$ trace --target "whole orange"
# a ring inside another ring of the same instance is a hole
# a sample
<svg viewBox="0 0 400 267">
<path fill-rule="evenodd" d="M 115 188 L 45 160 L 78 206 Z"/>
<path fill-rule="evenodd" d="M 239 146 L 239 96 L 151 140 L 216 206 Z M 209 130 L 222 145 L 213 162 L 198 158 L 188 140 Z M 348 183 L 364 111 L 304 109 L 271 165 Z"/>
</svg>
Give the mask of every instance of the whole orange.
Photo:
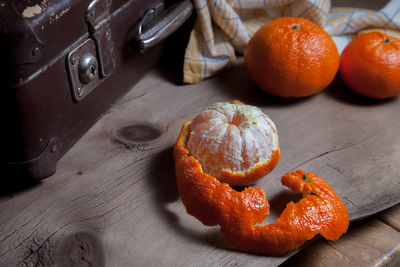
<svg viewBox="0 0 400 267">
<path fill-rule="evenodd" d="M 349 44 L 342 53 L 341 57 L 340 70 L 341 76 L 347 86 L 354 91 L 359 94 L 366 97 L 382 99 L 391 97 L 400 94 L 400 40 L 379 32 L 370 32 L 356 37 Z"/>
<path fill-rule="evenodd" d="M 337 48 L 330 36 L 320 27 L 308 20 L 301 18 L 283 17 L 272 21 L 261 28 L 255 33 L 245 48 L 244 57 L 244 62 L 250 76 L 255 83 L 263 90 L 269 94 L 285 98 L 292 97 L 302 97 L 311 95 L 321 91 L 331 83 L 338 71 L 340 59 Z"/>
</svg>

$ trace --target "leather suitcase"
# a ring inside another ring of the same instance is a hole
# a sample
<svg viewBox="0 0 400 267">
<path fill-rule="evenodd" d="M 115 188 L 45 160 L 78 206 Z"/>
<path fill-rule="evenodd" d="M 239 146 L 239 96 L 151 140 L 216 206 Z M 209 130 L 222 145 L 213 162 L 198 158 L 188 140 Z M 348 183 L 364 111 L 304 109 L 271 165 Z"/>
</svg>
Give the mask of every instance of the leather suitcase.
<svg viewBox="0 0 400 267">
<path fill-rule="evenodd" d="M 55 173 L 58 160 L 93 124 L 105 111 L 151 68 L 156 64 L 161 55 L 163 45 L 161 41 L 179 27 L 191 15 L 193 7 L 189 0 L 169 2 L 165 0 L 4 0 L 0 2 L 0 46 L 2 53 L 0 62 L 1 84 L 3 95 L 1 110 L 4 119 L 1 134 L 1 158 L 2 166 L 36 179 L 48 177 Z"/>
</svg>

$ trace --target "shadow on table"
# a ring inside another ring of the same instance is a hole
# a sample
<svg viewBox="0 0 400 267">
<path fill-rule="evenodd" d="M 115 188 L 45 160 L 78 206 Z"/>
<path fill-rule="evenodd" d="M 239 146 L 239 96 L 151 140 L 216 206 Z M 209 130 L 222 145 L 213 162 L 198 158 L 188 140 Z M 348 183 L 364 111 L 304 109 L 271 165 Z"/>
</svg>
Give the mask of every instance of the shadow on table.
<svg viewBox="0 0 400 267">
<path fill-rule="evenodd" d="M 278 214 L 279 217 L 280 215 L 286 207 L 287 204 L 292 201 L 296 203 L 298 201 L 301 199 L 301 194 L 297 194 L 285 188 L 285 190 L 280 192 L 274 197 L 270 199 L 269 198 L 270 208 L 270 212 L 274 214 Z"/>
<path fill-rule="evenodd" d="M 227 97 L 226 101 L 237 99 L 247 104 L 258 106 L 266 106 L 269 108 L 282 109 L 304 103 L 317 96 L 320 94 L 326 94 L 338 101 L 352 105 L 365 106 L 374 106 L 383 105 L 395 101 L 396 97 L 394 97 L 387 99 L 373 99 L 360 96 L 349 89 L 344 83 L 339 72 L 329 86 L 321 92 L 311 96 L 299 98 L 282 98 L 273 96 L 266 93 L 256 86 L 249 76 L 243 63 L 239 63 L 211 78 L 215 84 L 214 89 L 223 93 L 223 95 Z"/>
<path fill-rule="evenodd" d="M 219 233 L 219 229 L 214 227 L 209 230 L 205 235 L 203 231 L 201 233 L 191 228 L 186 227 L 180 223 L 180 218 L 174 212 L 170 211 L 167 207 L 168 204 L 180 200 L 175 178 L 174 162 L 173 157 L 173 147 L 170 148 L 159 153 L 155 158 L 152 164 L 152 169 L 154 172 L 151 176 L 154 180 L 150 182 L 153 188 L 154 188 L 155 204 L 159 212 L 160 217 L 166 222 L 172 231 L 174 231 L 177 235 L 182 236 L 195 242 L 200 242 L 213 247 L 217 246 L 220 248 L 229 249 L 223 240 Z"/>
<path fill-rule="evenodd" d="M 215 84 L 215 88 L 223 93 L 223 95 L 227 96 L 227 100 L 233 100 L 237 99 L 247 104 L 258 106 L 267 106 L 270 108 L 274 108 L 279 109 L 303 103 L 314 96 L 299 98 L 282 98 L 273 96 L 266 93 L 256 86 L 252 80 L 251 80 L 243 63 L 239 63 L 213 77 Z"/>
<path fill-rule="evenodd" d="M 0 197 L 8 197 L 10 198 L 16 194 L 20 193 L 37 186 L 41 183 L 39 181 L 29 178 L 25 173 L 19 173 L 15 170 L 11 170 L 4 164 L 0 162 L 0 171 L 1 175 L 0 186 Z"/>
<path fill-rule="evenodd" d="M 338 73 L 335 78 L 330 85 L 326 88 L 324 93 L 328 94 L 331 97 L 337 100 L 351 105 L 364 106 L 375 106 L 387 104 L 391 102 L 395 101 L 396 97 L 385 99 L 374 99 L 361 96 L 352 91 L 351 89 L 346 86 L 339 73 Z"/>
<path fill-rule="evenodd" d="M 170 211 L 167 207 L 168 204 L 180 200 L 175 178 L 173 155 L 173 147 L 159 153 L 155 158 L 151 169 L 155 171 L 152 175 L 148 175 L 155 180 L 150 181 L 152 188 L 154 188 L 155 204 L 159 212 L 160 216 L 176 234 L 182 236 L 195 242 L 201 242 L 212 247 L 218 246 L 218 248 L 237 252 L 236 250 L 228 246 L 223 239 L 219 231 L 219 227 L 210 227 L 206 234 L 202 231 L 197 231 L 193 228 L 189 228 L 180 223 L 180 218 L 174 212 Z M 269 200 L 271 213 L 276 214 L 278 218 L 279 216 L 285 208 L 287 203 L 291 201 L 297 202 L 300 198 L 300 195 L 287 190 L 285 190 Z M 244 188 L 238 187 L 233 188 L 238 191 L 240 191 Z"/>
<path fill-rule="evenodd" d="M 165 40 L 163 53 L 159 61 L 158 66 L 161 71 L 162 76 L 171 83 L 177 85 L 183 85 L 183 73 L 184 57 L 186 48 L 190 37 L 191 31 L 195 24 L 196 14 L 194 13 L 181 27 Z"/>
</svg>

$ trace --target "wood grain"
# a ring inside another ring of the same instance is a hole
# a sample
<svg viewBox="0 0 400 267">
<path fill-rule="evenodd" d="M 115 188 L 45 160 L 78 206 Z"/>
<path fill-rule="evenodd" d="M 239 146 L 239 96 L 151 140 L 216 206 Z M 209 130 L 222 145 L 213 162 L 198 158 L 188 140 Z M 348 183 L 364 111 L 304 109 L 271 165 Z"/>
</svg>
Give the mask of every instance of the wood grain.
<svg viewBox="0 0 400 267">
<path fill-rule="evenodd" d="M 177 193 L 172 158 L 172 147 L 183 122 L 192 118 L 204 107 L 217 101 L 241 100 L 249 104 L 260 106 L 277 124 L 283 156 L 276 169 L 257 185 L 265 190 L 271 205 L 271 215 L 266 221 L 272 222 L 284 208 L 287 202 L 300 198 L 279 185 L 280 175 L 297 168 L 312 170 L 329 182 L 346 204 L 352 220 L 358 220 L 394 205 L 400 202 L 400 119 L 400 101 L 399 97 L 384 101 L 368 100 L 349 93 L 338 76 L 328 89 L 315 96 L 302 99 L 279 99 L 263 94 L 250 81 L 241 62 L 236 66 L 218 76 L 193 85 L 181 85 L 173 72 L 154 70 L 144 78 L 76 143 L 59 163 L 56 175 L 37 184 L 22 183 L 22 178 L 11 174 L 1 173 L 2 185 L 0 189 L 0 266 L 233 266 L 275 266 L 283 262 L 296 252 L 274 258 L 237 252 L 225 244 L 216 227 L 207 228 L 186 213 Z M 399 238 L 400 207 L 396 206 L 373 218 L 353 223 L 348 233 L 336 242 L 318 241 L 303 250 L 299 256 L 291 259 L 285 266 L 335 266 L 346 265 L 365 266 L 399 264 Z M 333 5 L 365 6 L 365 1 L 337 1 Z M 386 1 L 368 1 L 375 7 L 382 7 Z"/>
<path fill-rule="evenodd" d="M 400 205 L 397 205 L 384 211 L 380 213 L 379 212 L 378 219 L 382 221 L 393 228 L 400 232 Z"/>
<path fill-rule="evenodd" d="M 307 247 L 284 263 L 280 265 L 281 267 L 304 266 L 396 266 L 400 261 L 400 233 L 386 224 L 374 218 L 369 219 L 352 224 L 347 234 L 341 237 L 338 241 L 334 242 L 323 240 L 319 240 L 315 243 Z"/>
<path fill-rule="evenodd" d="M 277 99 L 261 93 L 249 79 L 241 63 L 219 76 L 194 85 L 179 85 L 170 80 L 170 74 L 159 70 L 152 71 L 78 141 L 59 163 L 56 175 L 38 184 L 13 193 L 4 192 L 0 199 L 0 266 L 67 266 L 72 263 L 83 264 L 88 261 L 106 266 L 117 266 L 258 265 L 278 265 L 294 253 L 278 257 L 268 257 L 236 252 L 224 243 L 216 227 L 207 228 L 186 213 L 177 193 L 172 158 L 172 148 L 183 122 L 192 118 L 204 107 L 218 101 L 242 100 L 246 103 L 259 106 L 270 116 L 277 126 L 281 145 L 282 157 L 276 169 L 256 185 L 263 187 L 271 204 L 271 215 L 266 221 L 271 221 L 279 215 L 287 202 L 299 198 L 280 185 L 280 176 L 297 168 L 312 170 L 329 182 L 346 204 L 352 221 L 382 210 L 399 202 L 400 180 L 400 148 L 400 122 L 397 117 L 400 111 L 399 98 L 385 101 L 370 101 L 352 94 L 345 89 L 339 78 L 325 91 L 313 97 L 294 100 Z M 19 178 L 10 174 L 1 178 L 14 181 Z M 381 222 L 373 222 L 372 228 Z M 388 229 L 386 237 L 393 233 Z"/>
</svg>

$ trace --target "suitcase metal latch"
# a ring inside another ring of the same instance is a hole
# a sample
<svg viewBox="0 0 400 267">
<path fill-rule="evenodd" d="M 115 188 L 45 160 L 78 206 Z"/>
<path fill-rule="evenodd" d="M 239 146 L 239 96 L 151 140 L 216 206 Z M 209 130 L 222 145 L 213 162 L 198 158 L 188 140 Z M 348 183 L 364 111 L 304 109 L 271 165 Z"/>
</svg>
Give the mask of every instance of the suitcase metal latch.
<svg viewBox="0 0 400 267">
<path fill-rule="evenodd" d="M 87 23 L 89 27 L 89 31 L 90 35 L 94 40 L 96 44 L 97 49 L 99 58 L 99 64 L 100 76 L 105 77 L 112 73 L 115 68 L 115 55 L 113 42 L 111 34 L 110 23 L 110 10 L 111 0 L 93 0 L 90 4 L 86 12 L 85 18 Z"/>
<path fill-rule="evenodd" d="M 85 18 L 89 28 L 89 36 L 91 37 L 70 52 L 67 56 L 67 68 L 73 99 L 76 101 L 80 101 L 94 89 L 101 82 L 102 78 L 106 78 L 114 71 L 116 63 L 116 58 L 113 41 L 111 34 L 110 23 L 110 10 L 111 0 L 95 0 L 91 2 L 86 11 Z"/>
<path fill-rule="evenodd" d="M 94 89 L 101 81 L 112 73 L 116 66 L 116 55 L 110 27 L 111 14 L 110 13 L 111 0 L 93 0 L 89 5 L 86 11 L 85 18 L 89 28 L 89 34 L 90 38 L 86 40 L 67 55 L 67 70 L 74 101 L 80 101 Z M 138 32 L 136 39 L 142 52 L 148 49 L 163 40 L 170 35 L 182 25 L 191 15 L 193 11 L 193 6 L 190 0 L 182 0 L 166 8 L 162 2 L 147 10 L 139 24 Z"/>
<path fill-rule="evenodd" d="M 67 56 L 67 70 L 72 94 L 74 101 L 78 102 L 91 92 L 101 81 L 99 74 L 99 64 L 96 55 L 97 55 L 95 42 L 91 39 L 87 39 L 86 41 L 70 52 Z"/>
</svg>

